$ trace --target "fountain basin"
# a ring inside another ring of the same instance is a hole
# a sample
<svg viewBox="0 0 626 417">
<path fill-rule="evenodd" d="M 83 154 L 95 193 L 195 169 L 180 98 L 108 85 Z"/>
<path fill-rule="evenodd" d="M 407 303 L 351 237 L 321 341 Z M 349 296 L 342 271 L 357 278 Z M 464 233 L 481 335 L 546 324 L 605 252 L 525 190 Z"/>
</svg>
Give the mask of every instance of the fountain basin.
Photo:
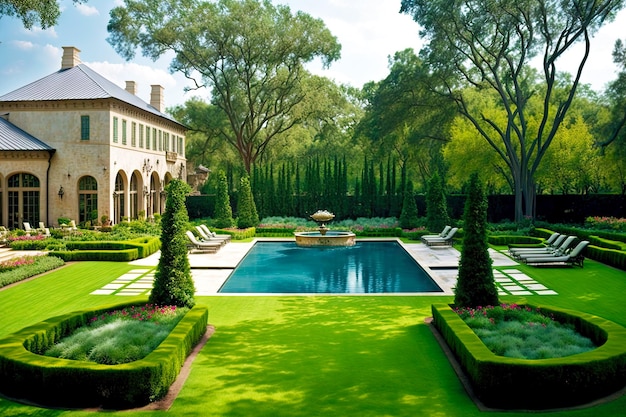
<svg viewBox="0 0 626 417">
<path fill-rule="evenodd" d="M 318 247 L 341 246 L 355 246 L 355 234 L 347 231 L 326 231 L 323 233 L 319 231 L 313 231 L 309 232 L 295 232 L 296 245 L 303 247 Z"/>
</svg>

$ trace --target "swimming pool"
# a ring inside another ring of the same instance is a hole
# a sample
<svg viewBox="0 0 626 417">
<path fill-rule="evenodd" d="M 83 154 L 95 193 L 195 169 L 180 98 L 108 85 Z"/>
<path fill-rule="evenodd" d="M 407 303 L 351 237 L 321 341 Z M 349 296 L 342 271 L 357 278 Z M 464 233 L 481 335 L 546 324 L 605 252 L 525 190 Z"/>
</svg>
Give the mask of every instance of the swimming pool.
<svg viewBox="0 0 626 417">
<path fill-rule="evenodd" d="M 306 294 L 317 293 L 350 294 L 409 293 L 426 292 L 443 292 L 427 273 L 406 251 L 398 242 L 358 242 L 355 246 L 347 247 L 310 248 L 300 247 L 291 242 L 257 242 L 234 270 L 220 289 L 219 293 L 299 293 Z"/>
</svg>

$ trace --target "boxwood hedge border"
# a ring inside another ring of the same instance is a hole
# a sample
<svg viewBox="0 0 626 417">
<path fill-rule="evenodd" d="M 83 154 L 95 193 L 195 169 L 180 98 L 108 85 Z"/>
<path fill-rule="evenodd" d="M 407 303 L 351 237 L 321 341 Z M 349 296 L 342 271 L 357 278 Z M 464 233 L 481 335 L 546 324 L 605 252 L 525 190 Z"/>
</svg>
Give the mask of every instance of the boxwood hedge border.
<svg viewBox="0 0 626 417">
<path fill-rule="evenodd" d="M 559 321 L 573 324 L 577 331 L 593 340 L 599 347 L 591 351 L 562 358 L 528 360 L 498 356 L 491 352 L 477 336 L 448 304 L 433 304 L 432 309 L 433 318 L 432 323 L 450 348 L 467 377 L 477 398 L 488 407 L 502 409 L 544 410 L 582 405 L 607 396 L 626 386 L 626 328 L 600 317 L 576 311 L 544 306 L 539 307 L 544 313 L 551 314 Z"/>
<path fill-rule="evenodd" d="M 23 329 L 0 340 L 0 392 L 7 397 L 44 406 L 71 408 L 100 407 L 108 409 L 123 409 L 143 406 L 164 396 L 177 377 L 186 358 L 207 331 L 208 317 L 208 306 L 196 305 L 184 316 L 166 339 L 152 352 L 141 360 L 119 365 L 104 365 L 91 362 L 54 358 L 41 355 L 48 347 L 77 328 L 86 324 L 90 317 L 104 312 L 140 304 L 136 301 L 74 312 L 54 317 Z"/>
</svg>

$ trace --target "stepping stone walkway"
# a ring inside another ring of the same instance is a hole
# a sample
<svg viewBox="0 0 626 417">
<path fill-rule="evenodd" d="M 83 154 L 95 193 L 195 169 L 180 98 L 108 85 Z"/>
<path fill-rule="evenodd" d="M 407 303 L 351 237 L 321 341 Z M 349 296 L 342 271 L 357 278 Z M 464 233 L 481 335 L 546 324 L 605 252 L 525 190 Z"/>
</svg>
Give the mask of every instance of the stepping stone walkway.
<svg viewBox="0 0 626 417">
<path fill-rule="evenodd" d="M 516 269 L 506 269 L 502 270 L 494 270 L 494 280 L 495 280 L 499 295 L 557 295 L 558 293 L 541 284 L 522 272 Z"/>
<path fill-rule="evenodd" d="M 153 286 L 155 269 L 134 269 L 122 275 L 110 283 L 97 290 L 93 291 L 91 295 L 107 295 L 134 296 L 146 294 L 149 294 Z"/>
</svg>

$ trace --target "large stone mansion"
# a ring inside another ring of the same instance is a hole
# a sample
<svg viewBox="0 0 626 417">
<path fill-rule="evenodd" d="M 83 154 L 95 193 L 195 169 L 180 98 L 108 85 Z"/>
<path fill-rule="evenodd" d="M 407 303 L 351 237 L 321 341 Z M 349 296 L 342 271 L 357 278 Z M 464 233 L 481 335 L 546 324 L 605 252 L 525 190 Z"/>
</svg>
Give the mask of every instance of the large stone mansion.
<svg viewBox="0 0 626 417">
<path fill-rule="evenodd" d="M 124 218 L 133 219 L 164 212 L 165 198 L 164 187 L 173 177 L 186 179 L 185 138 L 186 127 L 164 113 L 163 87 L 153 84 L 149 104 L 136 96 L 136 82 L 127 81 L 125 90 L 79 62 L 79 49 L 64 46 L 61 70 L 0 97 L 0 225 L 13 229 L 22 228 L 25 221 L 36 227 L 43 221 L 48 228 L 58 226 L 57 218 L 64 217 L 74 220 L 77 224 L 106 216 L 116 224 Z"/>
</svg>

